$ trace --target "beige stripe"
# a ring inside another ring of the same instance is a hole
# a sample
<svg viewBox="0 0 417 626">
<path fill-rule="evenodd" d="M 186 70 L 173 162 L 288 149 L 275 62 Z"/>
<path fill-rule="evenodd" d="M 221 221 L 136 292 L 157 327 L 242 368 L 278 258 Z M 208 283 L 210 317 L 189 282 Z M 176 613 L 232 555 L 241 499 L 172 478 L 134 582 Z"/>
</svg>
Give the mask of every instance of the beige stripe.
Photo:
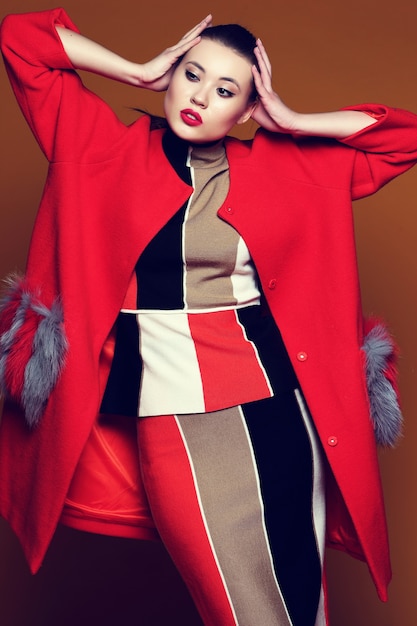
<svg viewBox="0 0 417 626">
<path fill-rule="evenodd" d="M 177 416 L 188 450 L 195 475 L 207 528 L 237 619 L 238 626 L 252 626 L 256 624 L 264 626 L 292 626 L 274 572 L 264 524 L 262 503 L 253 455 L 246 428 L 239 407 L 208 414 Z"/>
<path fill-rule="evenodd" d="M 223 147 L 217 146 L 213 152 L 201 151 L 201 157 L 194 148 L 190 162 L 192 170 L 194 192 L 189 208 L 184 230 L 186 269 L 186 302 L 188 307 L 232 306 L 236 304 L 231 279 L 236 264 L 237 248 L 240 237 L 234 229 L 217 216 L 217 212 L 227 196 L 229 185 L 229 175 L 227 159 Z"/>
</svg>

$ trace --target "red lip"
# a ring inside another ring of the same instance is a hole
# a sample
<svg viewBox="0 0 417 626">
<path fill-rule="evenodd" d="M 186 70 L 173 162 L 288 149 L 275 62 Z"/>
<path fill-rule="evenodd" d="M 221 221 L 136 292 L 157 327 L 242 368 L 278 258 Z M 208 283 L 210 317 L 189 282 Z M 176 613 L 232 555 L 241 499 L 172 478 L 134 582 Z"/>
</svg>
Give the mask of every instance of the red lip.
<svg viewBox="0 0 417 626">
<path fill-rule="evenodd" d="M 203 121 L 199 113 L 191 109 L 185 109 L 181 111 L 180 110 L 180 115 L 183 122 L 188 125 L 191 126 L 197 126 L 202 125 Z"/>
</svg>

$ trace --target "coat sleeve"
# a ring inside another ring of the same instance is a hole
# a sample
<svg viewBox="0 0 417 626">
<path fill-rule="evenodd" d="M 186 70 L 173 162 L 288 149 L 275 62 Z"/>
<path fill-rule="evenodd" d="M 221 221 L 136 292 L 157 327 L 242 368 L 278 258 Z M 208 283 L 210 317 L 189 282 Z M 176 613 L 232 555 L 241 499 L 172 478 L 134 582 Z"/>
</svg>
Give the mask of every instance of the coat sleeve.
<svg viewBox="0 0 417 626">
<path fill-rule="evenodd" d="M 344 110 L 355 110 L 362 111 L 376 118 L 377 122 L 363 130 L 342 140 L 343 144 L 354 148 L 355 154 L 353 165 L 351 185 L 352 198 L 357 199 L 372 194 L 392 179 L 406 171 L 417 162 L 417 116 L 411 112 L 382 105 L 366 104 L 357 106 L 348 107 Z"/>
<path fill-rule="evenodd" d="M 1 25 L 0 42 L 7 72 L 14 92 L 20 107 L 33 133 L 45 155 L 49 161 L 93 159 L 115 142 L 126 129 L 107 104 L 85 87 L 66 54 L 54 26 L 58 25 L 79 32 L 62 8 L 42 12 L 11 15 L 6 16 Z"/>
</svg>

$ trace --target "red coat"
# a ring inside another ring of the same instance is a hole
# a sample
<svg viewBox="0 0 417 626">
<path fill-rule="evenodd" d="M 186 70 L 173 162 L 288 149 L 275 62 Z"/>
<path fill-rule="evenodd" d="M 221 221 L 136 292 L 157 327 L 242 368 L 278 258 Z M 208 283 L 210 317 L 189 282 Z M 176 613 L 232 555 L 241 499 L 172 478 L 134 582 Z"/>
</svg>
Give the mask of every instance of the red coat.
<svg viewBox="0 0 417 626">
<path fill-rule="evenodd" d="M 146 117 L 126 127 L 100 99 L 82 86 L 55 33 L 54 22 L 75 28 L 62 9 L 34 14 L 7 17 L 2 24 L 2 47 L 10 77 L 21 108 L 51 166 L 33 236 L 27 267 L 27 283 L 47 305 L 60 295 L 69 347 L 65 366 L 37 428 L 29 430 L 16 409 L 6 405 L 0 431 L 0 511 L 20 538 L 33 572 L 39 567 L 58 521 L 71 478 L 98 411 L 101 394 L 98 372 L 100 352 L 120 309 L 135 263 L 146 245 L 189 196 L 192 190 L 176 177 L 161 148 L 162 129 L 150 132 Z M 328 542 L 366 560 L 381 598 L 385 599 L 390 570 L 386 528 L 375 442 L 364 375 L 363 328 L 355 250 L 351 200 L 370 194 L 417 161 L 417 117 L 410 113 L 377 105 L 354 106 L 379 118 L 376 124 L 340 142 L 258 132 L 252 143 L 228 138 L 226 145 L 231 181 L 229 195 L 217 214 L 240 232 L 250 251 L 271 310 L 280 329 L 309 406 L 329 463 Z"/>
</svg>

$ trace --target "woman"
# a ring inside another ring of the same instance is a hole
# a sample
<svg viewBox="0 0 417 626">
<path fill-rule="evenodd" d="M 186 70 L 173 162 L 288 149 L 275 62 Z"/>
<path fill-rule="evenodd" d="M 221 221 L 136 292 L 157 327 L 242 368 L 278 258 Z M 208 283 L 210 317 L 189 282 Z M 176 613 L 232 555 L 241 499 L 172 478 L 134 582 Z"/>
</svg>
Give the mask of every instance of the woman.
<svg viewBox="0 0 417 626">
<path fill-rule="evenodd" d="M 210 15 L 187 33 L 180 42 L 145 64 L 133 64 L 81 36 L 63 10 L 7 17 L 2 26 L 2 50 L 17 99 L 51 167 L 35 228 L 25 278 L 11 282 L 2 305 L 0 374 L 7 401 L 0 432 L 0 511 L 19 536 L 33 572 L 38 569 L 58 521 L 81 529 L 142 539 L 161 538 L 187 584 L 205 625 L 317 625 L 326 623 L 322 565 L 326 517 L 327 543 L 366 560 L 382 600 L 391 574 L 374 436 L 391 445 L 401 419 L 390 380 L 393 345 L 379 325 L 364 338 L 354 246 L 351 200 L 372 193 L 417 160 L 417 118 L 413 114 L 378 105 L 361 105 L 330 113 L 299 114 L 286 107 L 272 88 L 270 63 L 261 42 L 239 27 L 211 27 Z M 127 128 L 99 98 L 84 88 L 74 69 L 84 69 L 143 88 L 166 91 L 164 104 L 167 128 L 153 128 L 147 115 Z M 226 137 L 233 126 L 252 118 L 262 127 L 250 143 Z M 366 371 L 379 388 L 366 387 Z"/>
</svg>

